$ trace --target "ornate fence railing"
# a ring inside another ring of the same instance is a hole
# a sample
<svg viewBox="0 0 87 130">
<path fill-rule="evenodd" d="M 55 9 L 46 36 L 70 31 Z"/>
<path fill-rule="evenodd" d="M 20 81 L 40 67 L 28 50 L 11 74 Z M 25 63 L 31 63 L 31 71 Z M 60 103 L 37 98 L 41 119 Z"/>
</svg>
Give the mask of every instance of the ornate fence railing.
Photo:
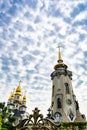
<svg viewBox="0 0 87 130">
<path fill-rule="evenodd" d="M 43 115 L 39 113 L 41 111 L 37 108 L 36 107 L 33 111 L 33 114 L 30 115 L 28 119 L 25 119 L 20 122 L 16 127 L 16 130 L 20 129 L 21 130 L 58 130 L 59 126 L 60 128 L 60 123 L 57 123 L 57 124 L 52 121 L 51 119 L 47 118 L 43 118 Z"/>
</svg>

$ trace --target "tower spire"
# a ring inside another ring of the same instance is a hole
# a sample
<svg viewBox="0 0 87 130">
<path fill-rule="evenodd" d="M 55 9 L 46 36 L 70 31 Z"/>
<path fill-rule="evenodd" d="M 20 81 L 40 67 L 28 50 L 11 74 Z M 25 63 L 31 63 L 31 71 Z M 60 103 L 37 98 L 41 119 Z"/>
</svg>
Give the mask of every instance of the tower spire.
<svg viewBox="0 0 87 130">
<path fill-rule="evenodd" d="M 60 49 L 61 46 L 56 47 L 58 48 L 58 62 L 62 61 L 63 62 L 61 54 Z"/>
<path fill-rule="evenodd" d="M 57 46 L 58 50 L 58 58 L 57 62 L 58 60 L 58 64 L 54 66 L 55 71 L 56 70 L 61 67 L 62 67 L 66 69 L 67 69 L 67 65 L 64 64 L 62 58 L 61 54 L 60 49 L 61 46 Z"/>
</svg>

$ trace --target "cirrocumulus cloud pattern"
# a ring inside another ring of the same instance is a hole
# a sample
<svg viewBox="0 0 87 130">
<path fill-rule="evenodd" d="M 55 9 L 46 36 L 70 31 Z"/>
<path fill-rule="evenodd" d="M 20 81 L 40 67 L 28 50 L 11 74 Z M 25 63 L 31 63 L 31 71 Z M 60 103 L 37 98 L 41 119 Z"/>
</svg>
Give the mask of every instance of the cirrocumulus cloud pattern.
<svg viewBox="0 0 87 130">
<path fill-rule="evenodd" d="M 72 81 L 74 92 L 80 104 L 80 111 L 87 115 L 87 76 L 87 0 L 0 0 L 0 101 L 5 101 L 6 103 L 11 92 L 18 84 L 19 80 L 22 81 L 21 85 L 23 89 L 27 91 L 27 108 L 29 112 L 37 106 L 45 114 L 47 113 L 47 109 L 50 107 L 51 103 L 52 82 L 50 78 L 50 75 L 53 70 L 53 68 L 57 61 L 57 50 L 56 48 L 59 44 L 61 47 L 61 51 L 64 63 L 68 64 L 68 68 L 73 72 L 73 79 Z"/>
</svg>

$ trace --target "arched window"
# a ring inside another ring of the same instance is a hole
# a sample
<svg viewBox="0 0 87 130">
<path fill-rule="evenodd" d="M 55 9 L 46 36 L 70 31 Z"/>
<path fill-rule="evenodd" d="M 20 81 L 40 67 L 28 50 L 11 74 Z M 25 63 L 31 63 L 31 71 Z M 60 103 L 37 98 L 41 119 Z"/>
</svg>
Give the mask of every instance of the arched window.
<svg viewBox="0 0 87 130">
<path fill-rule="evenodd" d="M 52 92 L 52 96 L 54 96 L 54 88 L 55 86 L 53 84 Z"/>
<path fill-rule="evenodd" d="M 17 96 L 17 99 L 19 99 L 19 96 Z"/>
<path fill-rule="evenodd" d="M 17 103 L 16 108 L 18 108 L 18 104 Z"/>
<path fill-rule="evenodd" d="M 61 122 L 62 118 L 62 117 L 61 113 L 57 112 L 54 114 L 54 118 L 55 122 Z"/>
<path fill-rule="evenodd" d="M 58 98 L 57 101 L 57 108 L 62 108 L 62 103 L 60 98 Z"/>
<path fill-rule="evenodd" d="M 65 83 L 65 88 L 66 94 L 70 94 L 69 85 L 68 83 Z"/>
</svg>

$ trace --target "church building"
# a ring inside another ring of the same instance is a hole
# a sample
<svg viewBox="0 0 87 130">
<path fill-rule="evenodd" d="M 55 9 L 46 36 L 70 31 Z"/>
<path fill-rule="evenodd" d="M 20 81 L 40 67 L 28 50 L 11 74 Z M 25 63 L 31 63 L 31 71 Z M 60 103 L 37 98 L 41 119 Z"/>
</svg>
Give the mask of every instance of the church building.
<svg viewBox="0 0 87 130">
<path fill-rule="evenodd" d="M 26 94 L 22 95 L 22 89 L 20 85 L 20 81 L 19 84 L 16 89 L 16 91 L 13 91 L 10 96 L 7 103 L 7 108 L 12 110 L 13 115 L 16 117 L 16 121 L 14 122 L 16 126 L 21 120 L 28 118 L 29 116 L 29 115 L 26 111 L 26 107 L 27 109 L 26 104 Z"/>
</svg>

